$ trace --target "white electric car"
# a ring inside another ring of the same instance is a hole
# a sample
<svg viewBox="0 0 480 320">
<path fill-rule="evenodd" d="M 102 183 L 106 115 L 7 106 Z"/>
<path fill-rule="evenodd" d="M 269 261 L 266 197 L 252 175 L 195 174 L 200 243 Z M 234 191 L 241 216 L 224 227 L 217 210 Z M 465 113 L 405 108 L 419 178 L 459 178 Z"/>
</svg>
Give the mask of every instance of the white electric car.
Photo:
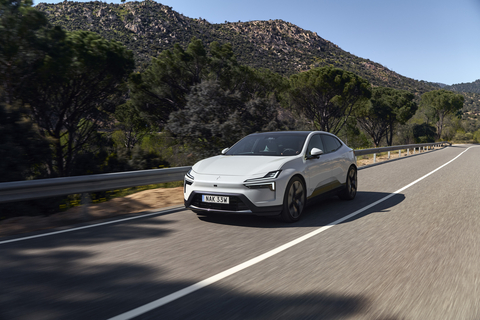
<svg viewBox="0 0 480 320">
<path fill-rule="evenodd" d="M 288 222 L 294 222 L 298 220 L 308 201 L 318 196 L 333 193 L 343 199 L 350 200 L 355 197 L 357 190 L 357 170 L 354 152 L 333 134 L 320 131 L 280 131 L 251 134 L 245 137 L 230 148 L 224 149 L 220 155 L 201 160 L 186 174 L 184 182 L 184 199 L 185 207 L 199 214 L 214 212 L 263 215 L 281 215 L 282 219 Z"/>
</svg>

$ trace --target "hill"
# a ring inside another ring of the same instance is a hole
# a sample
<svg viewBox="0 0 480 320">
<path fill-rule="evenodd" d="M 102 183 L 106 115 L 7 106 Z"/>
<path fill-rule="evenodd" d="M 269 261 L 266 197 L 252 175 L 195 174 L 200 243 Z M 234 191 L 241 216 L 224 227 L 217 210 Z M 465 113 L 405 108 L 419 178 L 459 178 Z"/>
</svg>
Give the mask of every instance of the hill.
<svg viewBox="0 0 480 320">
<path fill-rule="evenodd" d="M 464 92 L 475 93 L 480 94 L 480 79 L 470 83 L 463 83 L 451 85 L 452 86 L 447 86 L 445 89 L 458 92 Z"/>
<path fill-rule="evenodd" d="M 56 4 L 39 3 L 36 8 L 45 13 L 53 25 L 58 25 L 69 31 L 82 29 L 96 32 L 110 40 L 117 40 L 134 52 L 138 68 L 145 66 L 152 57 L 156 57 L 162 50 L 172 48 L 176 42 L 185 48 L 193 36 L 200 39 L 207 45 L 214 41 L 231 44 L 239 62 L 256 68 L 265 67 L 286 76 L 318 66 L 332 65 L 355 73 L 368 80 L 375 86 L 384 86 L 407 90 L 418 94 L 439 88 L 436 84 L 411 79 L 398 74 L 375 62 L 355 56 L 343 50 L 333 43 L 320 37 L 314 32 L 302 29 L 291 23 L 280 20 L 237 22 L 227 22 L 219 24 L 213 24 L 203 19 L 190 18 L 176 12 L 172 8 L 150 0 L 139 2 L 129 2 L 121 4 L 108 4 L 100 1 L 90 2 L 72 2 L 66 1 Z"/>
<path fill-rule="evenodd" d="M 465 98 L 464 106 L 463 110 L 465 114 L 469 117 L 475 116 L 475 120 L 480 114 L 480 79 L 470 83 L 462 83 L 444 87 L 444 89 L 454 91 L 462 94 Z"/>
</svg>

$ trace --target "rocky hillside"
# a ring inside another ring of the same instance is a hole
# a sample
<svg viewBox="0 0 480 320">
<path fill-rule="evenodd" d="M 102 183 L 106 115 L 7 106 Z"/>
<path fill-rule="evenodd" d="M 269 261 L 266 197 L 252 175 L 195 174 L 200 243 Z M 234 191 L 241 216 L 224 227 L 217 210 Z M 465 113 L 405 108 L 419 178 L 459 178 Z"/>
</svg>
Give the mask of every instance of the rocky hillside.
<svg viewBox="0 0 480 320">
<path fill-rule="evenodd" d="M 318 66 L 331 65 L 351 71 L 367 79 L 373 84 L 379 86 L 387 86 L 419 93 L 439 87 L 435 84 L 411 79 L 400 75 L 372 61 L 360 58 L 344 51 L 331 42 L 320 37 L 314 32 L 302 29 L 295 25 L 281 20 L 257 21 L 213 24 L 203 19 L 194 19 L 175 12 L 172 8 L 150 0 L 139 2 L 129 2 L 122 4 L 108 4 L 100 1 L 90 2 L 72 2 L 66 1 L 56 4 L 40 3 L 35 7 L 39 10 L 45 12 L 52 24 L 61 26 L 67 30 L 71 31 L 80 29 L 94 31 L 106 38 L 121 42 L 134 52 L 139 69 L 163 50 L 171 48 L 176 43 L 185 47 L 194 36 L 200 39 L 207 45 L 214 41 L 231 44 L 239 62 L 254 67 L 265 67 L 282 74 L 288 75 Z"/>
<path fill-rule="evenodd" d="M 445 87 L 445 89 L 460 92 L 464 92 L 475 93 L 480 94 L 480 79 L 470 83 L 464 83 L 456 84 L 449 86 Z"/>
<path fill-rule="evenodd" d="M 454 91 L 462 94 L 465 98 L 464 106 L 463 110 L 465 114 L 469 117 L 475 116 L 476 120 L 480 115 L 480 79 L 470 83 L 464 83 L 456 84 L 449 86 L 445 86 L 444 89 Z"/>
</svg>

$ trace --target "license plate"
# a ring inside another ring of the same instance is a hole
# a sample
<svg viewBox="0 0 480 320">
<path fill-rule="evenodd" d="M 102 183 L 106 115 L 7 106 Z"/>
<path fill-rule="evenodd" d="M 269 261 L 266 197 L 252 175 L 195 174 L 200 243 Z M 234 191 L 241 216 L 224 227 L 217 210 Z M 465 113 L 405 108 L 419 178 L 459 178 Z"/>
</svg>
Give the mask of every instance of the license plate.
<svg viewBox="0 0 480 320">
<path fill-rule="evenodd" d="M 202 195 L 202 201 L 205 202 L 210 203 L 214 203 L 229 204 L 229 197 L 223 196 L 216 196 L 206 195 Z"/>
</svg>

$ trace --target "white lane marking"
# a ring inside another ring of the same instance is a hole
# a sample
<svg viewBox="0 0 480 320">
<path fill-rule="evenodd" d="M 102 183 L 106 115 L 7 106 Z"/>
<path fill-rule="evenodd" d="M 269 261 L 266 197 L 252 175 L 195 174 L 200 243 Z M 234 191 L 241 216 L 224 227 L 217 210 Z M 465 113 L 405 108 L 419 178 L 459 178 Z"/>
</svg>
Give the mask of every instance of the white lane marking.
<svg viewBox="0 0 480 320">
<path fill-rule="evenodd" d="M 27 240 L 37 238 L 49 236 L 64 233 L 76 231 L 84 229 L 92 228 L 105 225 L 117 223 L 152 216 L 171 212 L 180 209 L 184 207 L 177 207 L 161 211 L 157 211 L 153 213 L 146 214 L 133 217 L 125 218 L 101 223 L 85 226 L 62 230 L 47 233 L 43 234 L 34 235 L 20 238 L 0 241 L 0 245 L 15 242 Z"/>
<path fill-rule="evenodd" d="M 107 320 L 126 320 L 131 319 L 169 303 L 191 293 L 208 286 L 238 272 L 256 264 L 304 241 L 334 226 L 359 214 L 382 202 L 383 202 L 396 195 L 419 182 L 447 165 L 454 161 L 469 149 L 473 147 L 469 147 L 450 161 L 402 188 L 369 205 L 362 208 L 327 225 L 319 228 L 303 236 L 265 253 L 252 259 L 226 270 L 206 279 L 159 299 L 109 319 Z"/>
</svg>

